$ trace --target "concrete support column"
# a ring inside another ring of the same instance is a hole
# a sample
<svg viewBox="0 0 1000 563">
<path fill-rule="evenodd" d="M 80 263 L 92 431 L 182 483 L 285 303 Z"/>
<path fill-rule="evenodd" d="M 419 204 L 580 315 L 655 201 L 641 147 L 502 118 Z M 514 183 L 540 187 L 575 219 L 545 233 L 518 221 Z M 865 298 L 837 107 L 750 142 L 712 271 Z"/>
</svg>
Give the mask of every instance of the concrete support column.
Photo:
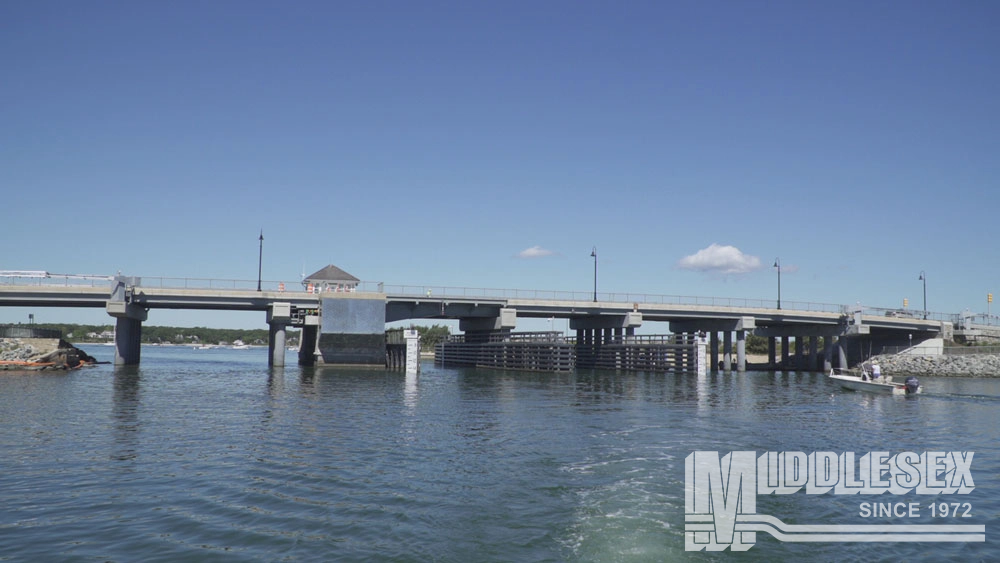
<svg viewBox="0 0 1000 563">
<path fill-rule="evenodd" d="M 768 337 L 768 359 L 769 365 L 773 367 L 776 363 L 776 341 L 774 337 Z"/>
<path fill-rule="evenodd" d="M 141 321 L 137 319 L 125 317 L 118 317 L 116 320 L 115 339 L 115 351 L 114 366 L 131 365 L 137 365 L 140 363 L 141 349 Z"/>
<path fill-rule="evenodd" d="M 613 341 L 616 334 L 620 336 L 622 329 L 630 330 L 630 334 L 634 334 L 634 327 L 642 325 L 642 313 L 633 312 L 622 315 L 593 315 L 585 317 L 574 318 L 570 320 L 570 329 L 584 332 L 584 343 L 581 347 L 578 343 L 578 366 L 585 367 L 593 367 L 601 354 L 601 349 L 604 344 L 609 344 Z"/>
<path fill-rule="evenodd" d="M 269 366 L 276 367 L 285 367 L 286 328 L 287 324 L 291 322 L 291 303 L 273 303 L 267 312 L 267 320 L 269 327 L 268 350 L 268 358 Z"/>
<path fill-rule="evenodd" d="M 781 336 L 781 357 L 782 369 L 787 371 L 789 364 L 789 336 Z"/>
<path fill-rule="evenodd" d="M 824 343 L 823 352 L 824 360 L 823 369 L 825 373 L 829 373 L 832 368 L 832 359 L 833 341 L 834 337 L 830 335 L 826 335 L 824 338 Z"/>
<path fill-rule="evenodd" d="M 719 333 L 714 330 L 710 334 L 710 343 L 709 347 L 710 359 L 709 357 L 710 364 L 710 368 L 712 372 L 718 371 L 719 367 L 718 365 L 719 355 Z"/>
<path fill-rule="evenodd" d="M 810 336 L 809 363 L 809 369 L 814 372 L 817 371 L 819 363 L 818 360 L 818 342 L 819 336 L 814 334 Z"/>
<path fill-rule="evenodd" d="M 305 366 L 310 366 L 315 365 L 316 361 L 317 344 L 319 335 L 319 316 L 306 316 L 300 333 L 299 364 Z"/>
<path fill-rule="evenodd" d="M 731 371 L 732 367 L 732 331 L 727 330 L 723 332 L 723 353 L 724 371 Z"/>
<path fill-rule="evenodd" d="M 795 344 L 796 351 L 795 352 L 795 366 L 796 370 L 804 369 L 805 363 L 805 344 L 803 335 L 800 333 L 796 335 Z"/>
<path fill-rule="evenodd" d="M 133 303 L 129 303 L 124 295 L 125 290 L 121 289 L 122 299 L 109 300 L 106 304 L 107 313 L 116 318 L 115 339 L 115 354 L 114 365 L 118 366 L 125 365 L 136 365 L 140 364 L 141 342 L 141 322 L 147 319 L 147 310 Z"/>
<path fill-rule="evenodd" d="M 737 372 L 746 372 L 746 352 L 745 347 L 746 333 L 743 329 L 736 332 L 737 342 Z"/>
<path fill-rule="evenodd" d="M 838 338 L 837 344 L 838 358 L 838 365 L 841 369 L 845 369 L 849 367 L 847 357 L 846 343 L 844 338 Z"/>
<path fill-rule="evenodd" d="M 285 367 L 285 361 L 286 333 L 286 326 L 282 323 L 269 323 L 268 353 L 268 358 L 269 366 L 274 367 Z"/>
</svg>

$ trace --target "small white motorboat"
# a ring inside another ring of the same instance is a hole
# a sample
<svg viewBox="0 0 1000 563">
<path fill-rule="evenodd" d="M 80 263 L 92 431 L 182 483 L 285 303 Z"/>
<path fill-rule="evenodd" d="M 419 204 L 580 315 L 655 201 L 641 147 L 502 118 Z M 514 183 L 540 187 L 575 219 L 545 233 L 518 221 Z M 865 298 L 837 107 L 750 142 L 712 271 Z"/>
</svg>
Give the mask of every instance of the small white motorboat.
<svg viewBox="0 0 1000 563">
<path fill-rule="evenodd" d="M 902 395 L 908 395 L 921 393 L 922 389 L 917 378 L 912 376 L 908 377 L 904 382 L 893 382 L 891 376 L 882 376 L 874 377 L 862 367 L 860 374 L 847 370 L 832 369 L 829 377 L 839 383 L 842 387 L 857 391 L 865 391 L 885 394 Z"/>
</svg>

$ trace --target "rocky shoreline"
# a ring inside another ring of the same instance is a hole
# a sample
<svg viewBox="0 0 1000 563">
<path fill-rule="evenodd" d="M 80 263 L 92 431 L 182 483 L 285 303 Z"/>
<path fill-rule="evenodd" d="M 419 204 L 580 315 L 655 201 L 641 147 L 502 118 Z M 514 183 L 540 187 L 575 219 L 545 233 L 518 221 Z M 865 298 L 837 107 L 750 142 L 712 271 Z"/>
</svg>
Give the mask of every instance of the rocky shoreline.
<svg viewBox="0 0 1000 563">
<path fill-rule="evenodd" d="M 896 376 L 908 375 L 936 377 L 1000 377 L 1000 354 L 938 355 L 930 356 L 908 355 L 896 355 L 876 356 L 871 359 L 879 363 L 883 374 Z"/>
<path fill-rule="evenodd" d="M 69 370 L 98 363 L 95 359 L 71 344 L 61 339 L 49 338 L 0 338 L 0 371 L 28 371 Z"/>
</svg>

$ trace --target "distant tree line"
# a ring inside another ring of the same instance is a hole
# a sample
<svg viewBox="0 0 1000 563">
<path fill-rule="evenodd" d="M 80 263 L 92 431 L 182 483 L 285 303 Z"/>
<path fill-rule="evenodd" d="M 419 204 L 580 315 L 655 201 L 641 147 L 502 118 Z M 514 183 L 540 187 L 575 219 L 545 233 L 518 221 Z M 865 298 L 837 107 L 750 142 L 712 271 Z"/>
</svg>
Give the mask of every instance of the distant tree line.
<svg viewBox="0 0 1000 563">
<path fill-rule="evenodd" d="M 201 327 L 178 327 L 143 325 L 141 331 L 143 344 L 173 344 L 182 345 L 230 343 L 240 340 L 247 344 L 258 345 L 266 345 L 268 341 L 268 329 L 221 329 Z M 72 343 L 87 343 L 106 342 L 111 340 L 114 330 L 114 324 L 95 325 L 60 323 L 37 323 L 33 327 L 60 330 L 64 339 Z M 450 329 L 446 326 L 436 324 L 432 326 L 410 326 L 420 333 L 422 349 L 429 350 L 450 335 Z M 286 335 L 287 345 L 298 346 L 300 331 L 289 329 Z"/>
<path fill-rule="evenodd" d="M 247 344 L 266 345 L 268 341 L 268 329 L 220 329 L 201 327 L 176 327 L 143 325 L 141 332 L 143 344 L 217 344 L 221 342 L 231 343 L 239 339 Z M 46 323 L 32 325 L 39 328 L 47 328 L 61 330 L 64 339 L 72 343 L 108 342 L 114 331 L 114 324 L 96 325 Z M 286 341 L 289 345 L 298 345 L 299 330 L 287 330 Z"/>
<path fill-rule="evenodd" d="M 449 327 L 435 324 L 431 327 L 411 325 L 411 328 L 416 329 L 420 337 L 420 346 L 422 350 L 433 350 L 436 344 L 444 340 L 450 335 L 450 331 Z"/>
</svg>

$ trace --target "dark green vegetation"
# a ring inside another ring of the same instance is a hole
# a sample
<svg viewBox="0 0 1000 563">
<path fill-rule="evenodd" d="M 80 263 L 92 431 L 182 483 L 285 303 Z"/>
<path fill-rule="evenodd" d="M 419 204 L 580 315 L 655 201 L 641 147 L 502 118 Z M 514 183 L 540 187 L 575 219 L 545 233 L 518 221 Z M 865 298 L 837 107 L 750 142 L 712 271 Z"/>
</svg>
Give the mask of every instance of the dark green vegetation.
<svg viewBox="0 0 1000 563">
<path fill-rule="evenodd" d="M 186 345 L 229 343 L 240 340 L 247 344 L 258 345 L 266 345 L 268 341 L 268 329 L 219 329 L 200 327 L 168 327 L 143 325 L 142 330 L 142 342 L 149 344 L 188 344 Z M 113 340 L 114 325 L 89 325 L 52 323 L 54 324 L 35 324 L 34 327 L 61 330 L 64 339 L 72 343 L 108 342 Z M 286 341 L 289 345 L 297 345 L 300 331 L 288 329 Z"/>
<path fill-rule="evenodd" d="M 229 343 L 239 340 L 252 345 L 266 345 L 268 341 L 268 329 L 220 329 L 200 327 L 175 327 L 142 325 L 142 342 L 148 344 L 169 344 L 186 345 Z M 72 343 L 91 343 L 108 342 L 113 340 L 114 324 L 94 325 L 47 323 L 32 325 L 33 327 L 60 330 L 64 339 Z M 448 326 L 435 325 L 431 326 L 412 326 L 420 333 L 422 349 L 429 350 L 451 333 Z M 299 330 L 288 329 L 286 341 L 288 345 L 293 346 L 299 344 Z"/>
<path fill-rule="evenodd" d="M 418 332 L 420 336 L 420 346 L 422 350 L 432 350 L 437 343 L 447 338 L 450 333 L 449 327 L 436 324 L 430 327 L 424 326 L 415 326 L 411 325 L 411 328 L 415 328 Z"/>
</svg>

